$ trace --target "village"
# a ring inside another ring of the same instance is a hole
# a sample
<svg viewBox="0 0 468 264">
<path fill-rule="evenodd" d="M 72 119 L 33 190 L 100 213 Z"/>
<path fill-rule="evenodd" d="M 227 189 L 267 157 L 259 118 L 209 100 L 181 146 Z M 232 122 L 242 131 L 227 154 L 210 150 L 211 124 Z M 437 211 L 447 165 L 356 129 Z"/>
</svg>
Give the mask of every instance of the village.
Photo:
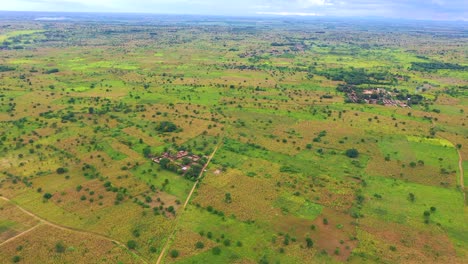
<svg viewBox="0 0 468 264">
<path fill-rule="evenodd" d="M 176 152 L 167 151 L 163 153 L 159 156 L 155 156 L 151 157 L 152 161 L 159 164 L 164 168 L 178 173 L 184 175 L 188 178 L 196 178 L 199 174 L 203 168 L 207 161 L 206 157 L 193 154 L 185 150 L 181 150 Z"/>
<path fill-rule="evenodd" d="M 350 89 L 346 91 L 349 101 L 353 103 L 379 104 L 386 106 L 407 108 L 411 108 L 408 103 L 394 98 L 396 94 L 390 92 L 385 89 L 379 88 L 374 88 L 370 89 L 365 89 L 361 91 L 354 89 Z M 412 99 L 408 98 L 408 102 Z"/>
</svg>

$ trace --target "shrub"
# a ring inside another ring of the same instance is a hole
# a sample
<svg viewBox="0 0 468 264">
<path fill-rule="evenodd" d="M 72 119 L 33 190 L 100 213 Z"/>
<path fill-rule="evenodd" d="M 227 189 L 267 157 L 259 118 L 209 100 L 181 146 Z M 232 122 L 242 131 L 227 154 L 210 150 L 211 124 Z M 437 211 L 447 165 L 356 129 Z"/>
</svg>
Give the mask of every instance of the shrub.
<svg viewBox="0 0 468 264">
<path fill-rule="evenodd" d="M 307 248 L 312 248 L 314 243 L 312 239 L 309 237 L 308 238 L 307 236 L 306 241 Z"/>
<path fill-rule="evenodd" d="M 177 126 L 173 123 L 169 121 L 163 121 L 159 123 L 159 124 L 156 128 L 157 131 L 162 132 L 173 132 L 177 130 Z"/>
<path fill-rule="evenodd" d="M 56 171 L 58 174 L 62 174 L 68 171 L 67 170 L 67 169 L 60 167 L 59 168 L 58 167 Z"/>
<path fill-rule="evenodd" d="M 135 240 L 129 240 L 127 243 L 127 247 L 130 249 L 135 249 L 137 246 L 137 244 Z"/>
<path fill-rule="evenodd" d="M 204 248 L 204 243 L 200 241 L 198 241 L 195 245 L 195 246 L 197 249 L 201 249 Z"/>
<path fill-rule="evenodd" d="M 173 258 L 177 258 L 179 255 L 179 251 L 174 249 L 174 251 L 173 249 L 170 253 L 170 256 Z"/>
<path fill-rule="evenodd" d="M 53 195 L 49 193 L 45 193 L 43 196 L 44 198 L 48 200 L 48 199 L 52 198 Z"/>
<path fill-rule="evenodd" d="M 12 71 L 16 69 L 14 68 L 9 66 L 1 65 L 0 66 L 0 72 Z"/>
<path fill-rule="evenodd" d="M 51 69 L 48 70 L 44 72 L 47 74 L 50 74 L 59 72 L 59 69 L 55 68 Z"/>
<path fill-rule="evenodd" d="M 212 253 L 215 255 L 220 255 L 221 253 L 221 249 L 219 247 L 215 247 L 212 249 Z"/>
<path fill-rule="evenodd" d="M 65 246 L 62 241 L 58 241 L 60 242 L 57 242 L 55 246 L 55 250 L 57 253 L 61 253 L 65 252 L 66 247 Z"/>
<path fill-rule="evenodd" d="M 350 158 L 356 158 L 360 155 L 359 154 L 358 150 L 357 150 L 353 148 L 351 149 L 346 150 L 346 154 L 345 152 L 346 156 L 348 156 Z"/>
</svg>

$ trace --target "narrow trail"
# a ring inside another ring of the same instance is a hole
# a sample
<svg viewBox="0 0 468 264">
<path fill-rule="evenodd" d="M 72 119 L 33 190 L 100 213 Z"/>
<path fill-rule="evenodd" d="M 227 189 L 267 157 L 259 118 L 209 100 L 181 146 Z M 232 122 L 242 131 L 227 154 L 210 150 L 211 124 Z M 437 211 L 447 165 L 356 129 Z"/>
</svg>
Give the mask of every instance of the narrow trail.
<svg viewBox="0 0 468 264">
<path fill-rule="evenodd" d="M 439 137 L 446 140 L 452 144 L 455 148 L 457 152 L 459 158 L 458 163 L 460 173 L 459 178 L 460 186 L 463 196 L 464 206 L 467 206 L 466 194 L 465 190 L 464 179 L 463 160 L 462 155 L 460 151 L 453 142 L 443 136 L 439 135 L 436 135 Z M 436 124 L 433 118 L 431 121 L 432 127 L 433 128 L 435 128 Z"/>
<path fill-rule="evenodd" d="M 32 228 L 17 235 L 1 243 L 0 246 L 2 246 L 8 242 L 12 241 L 17 238 L 33 230 L 42 224 L 45 224 L 61 230 L 90 235 L 112 242 L 117 245 L 125 249 L 139 259 L 144 263 L 149 263 L 145 259 L 126 247 L 122 242 L 113 239 L 107 236 L 97 233 L 91 231 L 87 231 L 61 225 L 51 222 L 23 208 L 17 204 L 6 197 L 0 196 L 0 200 L 1 199 L 10 203 L 17 207 L 20 210 L 26 214 L 41 222 Z"/>
<path fill-rule="evenodd" d="M 464 176 L 463 161 L 461 153 L 459 149 L 457 149 L 457 151 L 459 158 L 459 162 L 458 162 L 460 174 L 460 184 L 463 194 L 465 207 L 467 205 L 466 196 L 465 188 L 464 183 Z"/>
<path fill-rule="evenodd" d="M 0 247 L 7 243 L 16 239 L 32 231 L 43 224 L 43 222 L 40 222 L 34 226 L 33 227 L 18 234 L 8 239 L 1 243 L 0 242 Z"/>
<path fill-rule="evenodd" d="M 171 243 L 174 239 L 178 224 L 182 215 L 182 214 L 185 210 L 192 196 L 201 180 L 206 168 L 207 168 L 211 161 L 214 156 L 221 145 L 224 137 L 223 135 L 220 140 L 209 157 L 206 163 L 200 173 L 197 180 L 194 184 L 191 190 L 186 199 L 181 211 L 180 215 L 176 218 L 176 222 L 172 231 L 165 243 L 165 244 L 157 260 L 156 264 L 160 264 L 164 257 L 171 244 Z"/>
</svg>

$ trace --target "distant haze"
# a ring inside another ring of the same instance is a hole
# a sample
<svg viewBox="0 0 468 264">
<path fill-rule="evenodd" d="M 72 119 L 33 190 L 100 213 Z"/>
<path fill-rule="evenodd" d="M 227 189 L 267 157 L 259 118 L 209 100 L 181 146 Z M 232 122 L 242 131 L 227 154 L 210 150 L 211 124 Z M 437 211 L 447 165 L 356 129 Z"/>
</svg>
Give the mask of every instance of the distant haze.
<svg viewBox="0 0 468 264">
<path fill-rule="evenodd" d="M 238 0 L 234 1 L 214 0 L 8 0 L 1 3 L 0 10 L 11 11 L 55 11 L 78 12 L 123 12 L 169 14 L 225 15 L 236 16 L 326 16 L 349 17 L 368 17 L 397 18 L 427 20 L 468 20 L 468 0 L 462 0 Z"/>
</svg>

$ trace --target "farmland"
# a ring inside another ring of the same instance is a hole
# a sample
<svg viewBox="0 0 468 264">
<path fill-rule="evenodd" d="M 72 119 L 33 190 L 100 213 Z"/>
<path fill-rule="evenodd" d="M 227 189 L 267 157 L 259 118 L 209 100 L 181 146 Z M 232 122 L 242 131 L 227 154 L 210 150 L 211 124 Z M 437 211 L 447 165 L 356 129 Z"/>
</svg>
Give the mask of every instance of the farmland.
<svg viewBox="0 0 468 264">
<path fill-rule="evenodd" d="M 136 17 L 107 15 L 106 20 L 71 14 L 67 21 L 36 21 L 15 13 L 5 13 L 0 20 L 0 236 L 0 259 L 4 263 L 255 263 L 463 263 L 468 257 L 468 212 L 466 199 L 468 179 L 468 80 L 468 34 L 465 23 L 417 22 L 424 30 L 405 22 L 326 20 L 297 20 L 233 18 L 201 17 Z M 174 157 L 168 166 L 154 162 L 153 157 Z M 385 103 L 387 95 L 403 102 L 397 105 Z M 358 94 L 360 100 L 350 100 L 350 94 Z M 187 157 L 204 160 L 198 164 Z"/>
</svg>

